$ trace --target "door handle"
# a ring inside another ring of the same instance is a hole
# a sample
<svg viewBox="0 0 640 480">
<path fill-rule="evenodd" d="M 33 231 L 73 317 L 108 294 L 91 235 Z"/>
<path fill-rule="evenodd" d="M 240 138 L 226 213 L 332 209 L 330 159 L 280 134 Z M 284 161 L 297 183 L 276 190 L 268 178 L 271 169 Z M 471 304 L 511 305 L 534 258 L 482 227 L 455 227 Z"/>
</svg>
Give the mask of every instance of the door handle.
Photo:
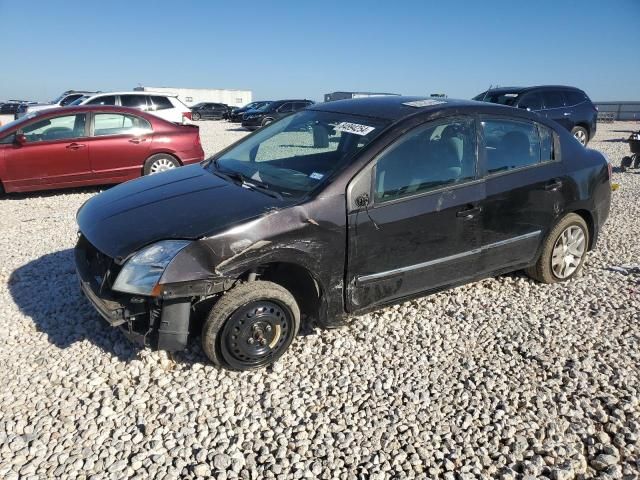
<svg viewBox="0 0 640 480">
<path fill-rule="evenodd" d="M 467 219 L 471 219 L 478 215 L 482 211 L 482 207 L 478 206 L 468 205 L 468 206 L 461 210 L 456 213 L 456 217 Z"/>
<path fill-rule="evenodd" d="M 66 146 L 67 149 L 76 150 L 83 148 L 85 148 L 86 145 L 84 144 L 72 143 Z"/>
<path fill-rule="evenodd" d="M 146 138 L 134 137 L 136 138 L 132 138 L 128 141 L 131 143 L 139 144 L 140 143 L 146 141 Z"/>
<path fill-rule="evenodd" d="M 546 191 L 555 191 L 561 188 L 563 184 L 561 180 L 557 179 L 554 179 L 550 181 L 544 187 Z"/>
</svg>

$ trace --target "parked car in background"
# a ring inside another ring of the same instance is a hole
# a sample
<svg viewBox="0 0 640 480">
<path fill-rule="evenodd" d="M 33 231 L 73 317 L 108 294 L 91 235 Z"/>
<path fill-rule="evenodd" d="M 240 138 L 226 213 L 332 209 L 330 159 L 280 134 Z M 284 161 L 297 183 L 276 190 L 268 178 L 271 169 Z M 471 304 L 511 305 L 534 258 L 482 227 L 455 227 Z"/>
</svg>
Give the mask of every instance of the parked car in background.
<svg viewBox="0 0 640 480">
<path fill-rule="evenodd" d="M 58 107 L 67 106 L 71 104 L 78 99 L 84 96 L 94 95 L 93 94 L 99 93 L 97 92 L 69 90 L 64 92 L 52 102 L 46 103 L 29 104 L 25 103 L 21 104 L 17 110 L 15 117 L 17 119 L 29 113 Z"/>
<path fill-rule="evenodd" d="M 31 113 L 0 128 L 0 191 L 15 192 L 118 183 L 143 175 L 153 174 L 184 165 L 201 161 L 204 155 L 200 141 L 198 127 L 193 125 L 178 125 L 137 109 L 107 106 L 83 106 L 52 109 Z"/>
<path fill-rule="evenodd" d="M 229 117 L 229 121 L 236 123 L 240 123 L 244 114 L 248 111 L 258 109 L 270 101 L 255 101 L 243 106 L 243 107 L 233 109 Z"/>
<path fill-rule="evenodd" d="M 18 110 L 18 109 L 22 103 L 20 102 L 12 101 L 10 100 L 0 105 L 0 114 L 7 115 L 15 115 Z"/>
<path fill-rule="evenodd" d="M 202 102 L 191 107 L 192 117 L 194 121 L 210 119 L 219 120 L 228 118 L 231 109 L 228 105 L 221 103 L 216 103 Z"/>
<path fill-rule="evenodd" d="M 588 250 L 593 249 L 609 211 L 611 196 L 611 166 L 600 152 L 583 148 L 558 124 L 531 112 L 486 103 L 410 97 L 374 97 L 315 105 L 275 122 L 202 163 L 154 177 L 136 180 L 94 196 L 80 208 L 77 217 L 80 232 L 75 257 L 82 290 L 110 325 L 120 327 L 128 337 L 150 346 L 170 350 L 184 349 L 190 335 L 201 336 L 204 352 L 214 363 L 237 370 L 260 368 L 278 359 L 296 337 L 302 317 L 325 326 L 339 325 L 346 317 L 489 276 L 521 269 L 544 284 L 570 280 L 581 270 Z M 205 312 L 205 324 L 198 323 L 194 312 Z"/>
<path fill-rule="evenodd" d="M 248 110 L 243 116 L 241 126 L 249 130 L 254 130 L 267 125 L 277 120 L 314 104 L 314 102 L 309 100 L 279 100 L 265 103 L 262 107 L 254 110 Z"/>
<path fill-rule="evenodd" d="M 597 109 L 585 92 L 575 87 L 561 86 L 535 86 L 533 87 L 506 87 L 491 89 L 476 96 L 474 100 L 490 102 L 533 111 L 557 122 L 570 131 L 581 144 L 585 145 L 595 136 L 597 124 Z"/>
<path fill-rule="evenodd" d="M 190 109 L 175 96 L 160 93 L 144 92 L 107 92 L 99 94 L 83 96 L 75 101 L 72 105 L 103 105 L 120 106 L 139 109 L 139 110 L 151 113 L 159 117 L 174 123 L 185 123 L 192 119 L 192 113 Z"/>
</svg>

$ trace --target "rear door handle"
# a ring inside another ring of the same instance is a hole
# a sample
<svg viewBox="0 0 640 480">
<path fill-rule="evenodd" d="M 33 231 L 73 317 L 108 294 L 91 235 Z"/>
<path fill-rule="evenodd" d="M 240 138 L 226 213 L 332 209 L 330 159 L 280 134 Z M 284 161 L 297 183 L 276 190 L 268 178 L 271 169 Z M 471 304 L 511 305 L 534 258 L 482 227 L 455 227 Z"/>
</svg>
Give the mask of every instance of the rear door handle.
<svg viewBox="0 0 640 480">
<path fill-rule="evenodd" d="M 561 180 L 555 179 L 550 181 L 544 186 L 545 190 L 550 191 L 555 191 L 561 188 L 563 184 Z"/>
<path fill-rule="evenodd" d="M 146 138 L 145 138 L 136 137 L 132 138 L 128 141 L 131 143 L 139 144 L 140 143 L 146 141 Z"/>
<path fill-rule="evenodd" d="M 84 144 L 72 143 L 66 146 L 67 149 L 76 150 L 83 148 L 85 148 L 86 145 Z"/>
<path fill-rule="evenodd" d="M 482 211 L 482 207 L 478 206 L 468 205 L 468 206 L 461 210 L 456 213 L 456 216 L 461 218 L 470 219 L 471 219 L 478 215 Z"/>
</svg>

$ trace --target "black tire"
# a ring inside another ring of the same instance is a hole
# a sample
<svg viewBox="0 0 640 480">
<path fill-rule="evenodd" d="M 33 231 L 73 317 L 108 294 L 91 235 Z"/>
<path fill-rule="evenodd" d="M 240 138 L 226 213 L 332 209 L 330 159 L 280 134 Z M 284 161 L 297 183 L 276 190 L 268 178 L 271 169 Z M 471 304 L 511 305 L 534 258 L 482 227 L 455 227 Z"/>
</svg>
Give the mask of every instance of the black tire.
<svg viewBox="0 0 640 480">
<path fill-rule="evenodd" d="M 280 285 L 266 281 L 254 281 L 240 284 L 226 292 L 211 309 L 202 331 L 202 346 L 207 357 L 216 365 L 233 370 L 250 370 L 260 368 L 273 363 L 285 352 L 297 334 L 300 326 L 300 312 L 297 302 L 291 293 Z"/>
<path fill-rule="evenodd" d="M 192 120 L 195 121 L 199 121 L 201 118 L 201 114 L 197 112 L 193 112 L 195 113 L 192 113 Z"/>
<path fill-rule="evenodd" d="M 633 168 L 637 169 L 640 168 L 640 154 L 635 154 L 634 157 L 633 164 Z"/>
<path fill-rule="evenodd" d="M 547 236 L 544 241 L 541 254 L 537 262 L 533 265 L 525 270 L 526 274 L 532 278 L 542 283 L 550 284 L 568 280 L 576 276 L 580 272 L 583 267 L 589 243 L 589 232 L 588 227 L 584 219 L 580 216 L 576 214 L 570 213 L 560 220 Z M 569 229 L 576 227 L 580 228 L 584 237 L 584 249 L 574 270 L 568 276 L 558 276 L 552 267 L 553 253 L 562 234 Z"/>
<path fill-rule="evenodd" d="M 263 127 L 268 125 L 274 121 L 273 118 L 270 118 L 268 117 L 262 120 L 261 125 Z"/>
<path fill-rule="evenodd" d="M 167 170 L 179 167 L 182 165 L 180 163 L 176 158 L 169 154 L 164 153 L 160 153 L 151 156 L 146 160 L 143 169 L 143 175 L 149 175 L 161 172 Z M 165 167 L 167 168 L 162 168 L 161 166 Z"/>
<path fill-rule="evenodd" d="M 584 127 L 579 126 L 575 126 L 571 131 L 571 133 L 582 145 L 586 146 L 589 140 L 589 135 L 587 131 Z"/>
<path fill-rule="evenodd" d="M 622 158 L 620 166 L 621 171 L 625 173 L 626 169 L 631 167 L 633 161 L 632 157 L 626 156 Z"/>
</svg>

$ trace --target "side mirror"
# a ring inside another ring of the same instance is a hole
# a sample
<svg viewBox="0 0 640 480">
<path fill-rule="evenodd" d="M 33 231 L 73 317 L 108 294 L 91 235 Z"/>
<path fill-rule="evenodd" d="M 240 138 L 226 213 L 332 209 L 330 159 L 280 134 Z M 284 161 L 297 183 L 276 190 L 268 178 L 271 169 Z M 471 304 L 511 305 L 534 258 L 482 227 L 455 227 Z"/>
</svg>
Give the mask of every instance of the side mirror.
<svg viewBox="0 0 640 480">
<path fill-rule="evenodd" d="M 17 133 L 15 134 L 14 143 L 18 146 L 22 146 L 26 144 L 27 143 L 27 139 L 25 135 L 22 133 Z"/>
</svg>

